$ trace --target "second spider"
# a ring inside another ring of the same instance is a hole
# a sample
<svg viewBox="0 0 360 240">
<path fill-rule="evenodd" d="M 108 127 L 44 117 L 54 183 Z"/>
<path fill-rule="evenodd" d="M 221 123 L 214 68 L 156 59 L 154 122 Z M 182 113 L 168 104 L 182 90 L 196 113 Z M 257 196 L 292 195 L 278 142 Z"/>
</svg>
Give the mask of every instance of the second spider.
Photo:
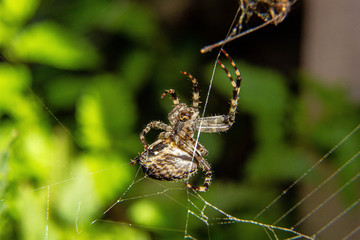
<svg viewBox="0 0 360 240">
<path fill-rule="evenodd" d="M 131 165 L 139 163 L 144 173 L 148 176 L 155 179 L 164 181 L 185 180 L 187 187 L 198 191 L 205 192 L 211 183 L 212 171 L 210 165 L 203 156 L 208 155 L 208 151 L 198 142 L 193 138 L 196 131 L 211 133 L 226 131 L 232 126 L 235 120 L 236 109 L 238 104 L 238 97 L 242 78 L 239 71 L 234 62 L 225 50 L 221 50 L 230 62 L 235 71 L 236 76 L 235 80 L 223 64 L 218 59 L 218 63 L 227 75 L 233 88 L 233 95 L 231 99 L 230 108 L 227 115 L 221 115 L 206 117 L 200 117 L 199 108 L 199 95 L 198 82 L 193 76 L 186 72 L 180 72 L 187 76 L 193 82 L 193 97 L 192 106 L 188 106 L 184 103 L 180 103 L 174 89 L 166 90 L 162 95 L 162 99 L 167 93 L 171 95 L 174 106 L 173 110 L 169 113 L 168 117 L 170 124 L 166 124 L 160 121 L 153 121 L 147 124 L 141 133 L 140 138 L 144 146 L 144 150 L 141 154 L 131 161 Z M 205 178 L 203 186 L 198 187 L 194 187 L 188 183 L 188 180 L 197 170 L 199 166 L 205 173 Z M 156 141 L 148 146 L 145 140 L 145 135 L 153 128 L 162 130 Z"/>
</svg>

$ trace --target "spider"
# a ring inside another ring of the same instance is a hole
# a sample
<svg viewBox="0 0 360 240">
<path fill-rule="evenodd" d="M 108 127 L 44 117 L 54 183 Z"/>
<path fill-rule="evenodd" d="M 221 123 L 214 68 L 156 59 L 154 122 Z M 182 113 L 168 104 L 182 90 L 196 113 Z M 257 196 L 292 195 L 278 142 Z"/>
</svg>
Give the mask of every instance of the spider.
<svg viewBox="0 0 360 240">
<path fill-rule="evenodd" d="M 241 78 L 240 72 L 231 58 L 226 51 L 222 49 L 222 53 L 227 57 L 235 71 L 236 77 L 236 82 L 223 64 L 218 59 L 218 63 L 227 75 L 233 88 L 233 94 L 230 105 L 229 113 L 226 115 L 221 115 L 206 117 L 200 117 L 199 110 L 200 99 L 197 79 L 188 73 L 181 71 L 181 73 L 187 76 L 193 83 L 193 89 L 192 106 L 188 106 L 184 103 L 180 103 L 174 89 L 167 90 L 162 94 L 161 98 L 168 94 L 171 95 L 174 107 L 168 115 L 170 124 L 166 124 L 160 121 L 153 121 L 147 124 L 147 125 L 140 134 L 140 138 L 144 146 L 144 151 L 131 161 L 130 166 L 139 163 L 144 173 L 148 176 L 154 179 L 166 181 L 171 181 L 184 179 L 187 187 L 194 190 L 202 192 L 207 191 L 210 184 L 211 184 L 212 172 L 210 164 L 202 157 L 208 155 L 208 150 L 193 138 L 196 131 L 212 133 L 226 131 L 232 126 L 235 120 L 235 115 L 238 102 L 238 95 L 240 90 Z M 188 183 L 188 179 L 197 172 L 199 166 L 205 173 L 204 185 L 199 187 L 194 187 Z M 162 130 L 156 141 L 149 146 L 146 144 L 145 135 L 153 128 Z"/>
<path fill-rule="evenodd" d="M 274 24 L 275 26 L 282 22 L 286 17 L 289 12 L 291 7 L 297 0 L 239 0 L 240 6 L 236 16 L 240 15 L 238 20 L 231 32 L 225 39 L 213 44 L 206 46 L 201 49 L 201 53 L 207 52 L 217 47 L 222 46 L 227 43 L 264 27 L 270 24 Z M 243 29 L 243 23 L 247 24 L 254 14 L 264 22 L 256 26 L 245 29 Z M 241 12 L 241 14 L 238 13 Z"/>
<path fill-rule="evenodd" d="M 290 10 L 291 5 L 291 1 L 287 0 L 243 0 L 245 4 L 247 9 L 246 13 L 248 14 L 250 13 L 254 13 L 266 22 L 270 21 L 275 25 L 276 25 L 283 21 Z"/>
</svg>

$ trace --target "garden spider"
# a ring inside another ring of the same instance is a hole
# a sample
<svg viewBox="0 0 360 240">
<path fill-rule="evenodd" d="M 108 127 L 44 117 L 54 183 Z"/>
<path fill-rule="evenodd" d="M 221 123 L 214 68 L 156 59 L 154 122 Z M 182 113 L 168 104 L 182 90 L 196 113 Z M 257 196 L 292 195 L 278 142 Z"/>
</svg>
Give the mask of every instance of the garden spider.
<svg viewBox="0 0 360 240">
<path fill-rule="evenodd" d="M 275 25 L 276 25 L 283 21 L 290 10 L 291 5 L 292 5 L 291 1 L 287 0 L 243 0 L 246 6 L 246 10 L 245 12 L 246 14 L 250 14 L 254 13 L 265 22 L 269 22 L 270 21 Z M 238 24 L 242 24 L 240 21 Z"/>
<path fill-rule="evenodd" d="M 297 0 L 239 0 L 240 7 L 236 16 L 237 18 L 239 11 L 241 13 L 237 22 L 229 35 L 225 39 L 213 44 L 206 46 L 200 50 L 202 54 L 205 53 L 217 47 L 222 46 L 227 43 L 264 27 L 271 24 L 277 25 L 283 21 L 289 12 L 291 7 Z M 250 19 L 254 14 L 264 22 L 248 29 L 243 29 L 243 24 L 248 23 Z"/>
<path fill-rule="evenodd" d="M 193 83 L 193 98 L 192 106 L 188 106 L 184 103 L 180 103 L 173 89 L 167 90 L 162 94 L 162 98 L 167 94 L 171 95 L 174 106 L 173 110 L 169 113 L 168 117 L 170 124 L 166 124 L 160 121 L 151 121 L 140 134 L 140 138 L 144 146 L 144 150 L 141 154 L 131 161 L 130 166 L 138 162 L 147 176 L 158 180 L 169 181 L 184 179 L 187 187 L 199 191 L 206 192 L 211 182 L 212 173 L 210 165 L 203 157 L 207 155 L 208 151 L 198 142 L 193 138 L 195 131 L 206 132 L 211 133 L 227 131 L 234 124 L 236 110 L 238 103 L 238 95 L 240 90 L 241 78 L 240 72 L 231 58 L 226 51 L 222 49 L 222 53 L 228 58 L 235 71 L 236 77 L 236 82 L 224 65 L 218 59 L 218 63 L 226 73 L 230 81 L 233 88 L 233 94 L 228 115 L 220 115 L 201 118 L 199 112 L 199 95 L 198 82 L 193 76 L 186 72 L 181 71 L 181 73 L 187 76 Z M 188 179 L 197 171 L 199 165 L 205 173 L 205 178 L 203 186 L 199 187 L 194 187 L 188 183 Z M 148 147 L 145 141 L 145 135 L 153 128 L 163 130 L 159 135 L 157 140 Z"/>
</svg>

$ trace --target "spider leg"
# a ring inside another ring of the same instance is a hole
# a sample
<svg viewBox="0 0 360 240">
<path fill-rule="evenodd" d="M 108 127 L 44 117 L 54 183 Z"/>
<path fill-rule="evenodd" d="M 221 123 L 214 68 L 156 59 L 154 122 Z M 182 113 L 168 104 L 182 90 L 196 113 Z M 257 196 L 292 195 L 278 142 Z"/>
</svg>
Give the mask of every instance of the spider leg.
<svg viewBox="0 0 360 240">
<path fill-rule="evenodd" d="M 236 109 L 238 105 L 238 95 L 239 95 L 242 78 L 240 72 L 236 66 L 235 63 L 229 55 L 225 50 L 221 49 L 222 53 L 227 57 L 235 71 L 236 81 L 235 81 L 230 73 L 227 69 L 224 64 L 222 64 L 218 59 L 218 63 L 227 75 L 233 88 L 233 95 L 230 103 L 230 107 L 228 115 L 223 115 L 201 118 L 196 120 L 196 129 L 202 132 L 220 132 L 228 130 L 233 124 L 235 120 Z M 201 124 L 201 129 L 199 128 Z"/>
<path fill-rule="evenodd" d="M 139 162 L 139 157 L 135 157 L 137 158 L 131 160 L 130 165 L 131 166 Z M 139 154 L 140 156 L 140 153 Z"/>
<path fill-rule="evenodd" d="M 208 150 L 198 142 L 196 144 L 196 140 L 193 137 L 189 136 L 186 132 L 182 131 L 179 131 L 175 136 L 175 142 L 180 146 L 185 146 L 189 149 L 191 149 L 192 150 L 188 150 L 192 153 L 194 151 L 193 146 L 197 145 L 196 149 L 203 155 L 208 155 Z"/>
<path fill-rule="evenodd" d="M 248 8 L 246 4 L 246 10 L 244 4 L 244 0 L 239 0 L 240 10 L 241 8 L 241 13 L 239 17 L 239 19 L 237 23 L 234 28 L 233 28 L 231 33 L 230 36 L 235 36 L 236 34 L 241 32 L 243 25 L 244 17 L 247 16 L 248 13 L 247 8 Z M 247 18 L 246 22 L 248 20 Z"/>
<path fill-rule="evenodd" d="M 140 139 L 142 142 L 144 146 L 144 149 L 147 150 L 147 145 L 145 140 L 145 136 L 150 130 L 154 128 L 166 131 L 171 131 L 171 127 L 164 123 L 160 121 L 153 121 L 147 124 L 147 125 L 140 134 Z"/>
<path fill-rule="evenodd" d="M 200 166 L 205 172 L 205 176 L 204 183 L 203 185 L 199 187 L 195 187 L 190 184 L 191 183 L 185 182 L 185 183 L 187 187 L 196 191 L 205 192 L 207 191 L 211 183 L 212 173 L 210 164 L 203 158 L 200 155 L 199 157 L 198 155 L 197 160 Z"/>
<path fill-rule="evenodd" d="M 201 118 L 196 121 L 196 129 L 201 131 L 202 132 L 212 133 L 219 132 L 223 132 L 228 130 L 231 126 L 229 123 L 229 115 L 217 115 L 219 116 L 214 116 Z M 201 129 L 200 127 L 201 124 Z"/>
<path fill-rule="evenodd" d="M 194 147 L 195 145 L 198 147 L 196 147 L 198 151 L 200 151 L 201 154 L 205 156 L 208 155 L 208 150 L 201 144 L 200 144 L 199 140 L 197 143 L 195 139 L 191 137 L 190 139 L 189 137 L 189 140 Z"/>
<path fill-rule="evenodd" d="M 198 142 L 195 142 L 197 141 L 193 138 L 191 137 L 188 139 L 192 146 L 195 146 L 196 144 L 196 148 L 201 154 L 205 156 L 208 155 L 208 151 L 203 145 Z"/>
<path fill-rule="evenodd" d="M 234 123 L 236 110 L 238 103 L 238 95 L 239 95 L 242 78 L 240 72 L 236 66 L 235 63 L 229 55 L 225 50 L 221 49 L 222 53 L 227 57 L 235 71 L 236 77 L 236 82 L 235 82 L 230 73 L 224 65 L 218 60 L 219 64 L 226 73 L 230 81 L 233 88 L 233 97 L 232 97 L 229 111 L 228 116 L 229 114 L 229 122 L 230 126 Z"/>
<path fill-rule="evenodd" d="M 187 179 L 185 183 L 187 187 L 196 191 L 205 192 L 207 191 L 211 183 L 212 173 L 210 164 L 201 156 L 206 154 L 207 156 L 208 152 L 198 141 L 197 146 L 195 151 L 194 146 L 196 145 L 196 141 L 191 137 L 180 147 L 184 150 L 190 154 L 194 156 L 194 161 L 196 161 L 205 173 L 205 177 L 203 185 L 199 187 L 195 187 L 190 184 Z"/>
<path fill-rule="evenodd" d="M 193 107 L 195 108 L 199 108 L 200 98 L 198 84 L 197 80 L 190 74 L 186 72 L 182 71 L 179 72 L 189 77 L 193 84 Z"/>
<path fill-rule="evenodd" d="M 166 96 L 164 95 L 171 94 L 173 102 L 173 103 L 175 106 L 179 104 L 179 100 L 174 89 L 170 89 L 168 90 L 164 90 L 166 91 L 162 94 L 161 98 L 163 98 Z"/>
</svg>

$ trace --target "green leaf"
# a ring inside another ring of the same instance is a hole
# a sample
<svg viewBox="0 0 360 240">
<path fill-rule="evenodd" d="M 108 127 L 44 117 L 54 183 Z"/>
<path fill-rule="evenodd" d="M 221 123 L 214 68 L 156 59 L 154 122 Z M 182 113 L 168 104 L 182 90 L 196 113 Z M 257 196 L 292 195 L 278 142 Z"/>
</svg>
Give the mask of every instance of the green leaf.
<svg viewBox="0 0 360 240">
<path fill-rule="evenodd" d="M 0 16 L 1 16 L 0 20 L 1 20 L 8 23 L 13 22 L 21 22 L 26 20 L 33 15 L 37 8 L 39 4 L 39 0 L 4 0 L 0 2 Z"/>
<path fill-rule="evenodd" d="M 107 134 L 103 117 L 102 112 L 102 107 L 100 103 L 98 94 L 85 94 L 82 98 L 79 104 L 77 114 L 77 118 L 80 124 L 81 135 L 81 139 L 82 143 L 93 148 L 97 149 L 108 148 L 110 145 L 109 137 Z"/>
<path fill-rule="evenodd" d="M 157 24 L 156 18 L 152 10 L 145 6 L 132 2 L 127 4 L 115 4 L 111 7 L 111 11 L 107 11 L 107 18 L 104 18 L 102 23 L 103 27 L 110 31 L 116 31 L 120 32 L 125 35 L 130 39 L 139 43 L 142 45 L 149 45 L 149 44 L 153 47 L 159 47 L 163 41 L 163 37 L 159 28 Z"/>
<path fill-rule="evenodd" d="M 26 86 L 30 84 L 31 76 L 31 75 L 28 68 L 24 66 L 19 65 L 17 66 L 12 66 L 4 64 L 0 64 L 0 87 L 1 91 L 0 100 L 4 98 L 7 98 L 26 89 Z"/>
<path fill-rule="evenodd" d="M 154 62 L 152 58 L 149 54 L 150 53 L 140 50 L 136 51 L 132 51 L 126 56 L 125 61 L 120 63 L 118 68 L 120 69 L 119 71 L 122 77 L 128 82 L 128 86 L 137 89 L 142 87 L 143 82 L 151 76 L 152 72 L 152 66 Z"/>
<path fill-rule="evenodd" d="M 0 46 L 2 45 L 6 46 L 12 42 L 14 37 L 18 32 L 26 21 L 32 17 L 38 8 L 39 4 L 39 0 L 2 0 L 0 3 Z"/>
<path fill-rule="evenodd" d="M 63 69 L 84 69 L 91 68 L 99 64 L 99 57 L 93 46 L 87 41 L 76 35 L 71 33 L 57 24 L 50 22 L 42 22 L 32 25 L 25 29 L 22 33 L 14 42 L 10 51 L 10 57 L 26 61 L 44 64 Z"/>
<path fill-rule="evenodd" d="M 121 81 L 112 75 L 100 75 L 93 78 L 92 81 L 88 85 L 87 93 L 83 97 L 78 106 L 77 116 L 81 131 L 81 137 L 84 144 L 95 149 L 101 149 L 110 147 L 112 144 L 117 143 L 122 146 L 126 146 L 129 136 L 133 134 L 133 127 L 136 120 L 136 116 L 134 103 L 131 92 L 128 88 L 126 83 Z"/>
<path fill-rule="evenodd" d="M 159 206 L 152 201 L 144 200 L 140 200 L 131 206 L 129 215 L 134 222 L 138 224 L 145 225 L 149 226 L 147 225 L 157 226 L 163 224 L 164 220 L 161 215 L 160 206 Z"/>
</svg>

